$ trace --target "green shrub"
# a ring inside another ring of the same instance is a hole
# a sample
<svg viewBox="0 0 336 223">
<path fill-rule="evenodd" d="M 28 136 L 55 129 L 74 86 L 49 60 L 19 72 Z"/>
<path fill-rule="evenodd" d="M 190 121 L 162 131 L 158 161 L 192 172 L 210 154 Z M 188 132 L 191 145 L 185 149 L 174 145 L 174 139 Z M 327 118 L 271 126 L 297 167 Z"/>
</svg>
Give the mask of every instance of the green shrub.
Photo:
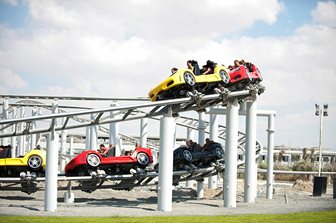
<svg viewBox="0 0 336 223">
<path fill-rule="evenodd" d="M 313 163 L 306 161 L 302 160 L 304 161 L 295 162 L 292 167 L 292 170 L 295 171 L 313 171 L 317 170 L 314 165 Z"/>
<path fill-rule="evenodd" d="M 336 164 L 327 164 L 323 166 L 322 171 L 325 172 L 336 172 Z"/>
</svg>

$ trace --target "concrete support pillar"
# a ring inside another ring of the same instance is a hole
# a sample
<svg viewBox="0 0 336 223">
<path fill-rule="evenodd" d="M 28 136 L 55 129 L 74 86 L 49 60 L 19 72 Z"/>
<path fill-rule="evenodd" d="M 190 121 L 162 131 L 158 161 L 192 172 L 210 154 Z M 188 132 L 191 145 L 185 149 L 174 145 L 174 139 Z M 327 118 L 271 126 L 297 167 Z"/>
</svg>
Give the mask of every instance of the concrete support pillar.
<svg viewBox="0 0 336 223">
<path fill-rule="evenodd" d="M 199 112 L 199 117 L 198 134 L 198 143 L 202 146 L 204 145 L 205 141 L 205 128 L 206 130 L 205 121 L 205 112 Z"/>
<path fill-rule="evenodd" d="M 147 143 L 148 131 L 148 118 L 142 118 L 140 124 L 140 145 L 143 147 L 147 147 Z"/>
<path fill-rule="evenodd" d="M 187 140 L 191 140 L 190 139 L 194 141 L 195 130 L 193 128 L 189 128 L 188 126 L 187 131 Z M 188 180 L 187 182 L 186 180 L 186 187 L 188 188 L 192 188 L 193 186 L 193 182 L 192 180 Z"/>
<path fill-rule="evenodd" d="M 36 134 L 31 134 L 31 144 L 30 148 L 31 147 L 30 149 L 32 149 L 36 148 L 37 144 L 36 146 Z M 35 108 L 33 108 L 32 111 L 32 116 L 37 116 L 38 114 L 38 110 Z M 36 129 L 36 121 L 32 121 L 31 127 L 31 131 L 32 130 Z"/>
<path fill-rule="evenodd" d="M 195 130 L 193 128 L 189 128 L 188 126 L 187 131 L 187 139 L 189 139 L 194 140 Z"/>
<path fill-rule="evenodd" d="M 58 136 L 54 129 L 54 127 L 51 132 L 48 136 L 48 140 L 46 157 L 46 161 L 45 182 L 45 211 L 56 212 L 57 210 L 57 184 L 58 162 Z"/>
<path fill-rule="evenodd" d="M 70 144 L 69 148 L 70 146 L 69 151 L 69 155 L 72 156 L 74 155 L 74 148 L 73 137 L 70 137 Z"/>
<path fill-rule="evenodd" d="M 58 166 L 58 159 L 59 155 L 58 153 L 59 145 L 58 147 L 59 139 L 58 135 L 55 130 L 55 126 L 58 124 L 56 119 L 51 122 L 51 131 L 48 136 L 47 139 L 46 161 L 45 182 L 45 211 L 56 212 L 57 210 L 57 186 Z M 53 101 L 51 110 L 53 114 L 58 113 L 58 104 L 57 99 Z"/>
<path fill-rule="evenodd" d="M 90 139 L 91 137 L 91 126 L 87 126 L 86 129 L 86 137 L 85 146 L 86 146 L 85 150 L 90 150 L 91 148 L 90 149 L 91 145 Z"/>
<path fill-rule="evenodd" d="M 218 119 L 216 114 L 210 114 L 210 139 L 216 142 L 218 142 Z M 217 175 L 212 176 L 208 177 L 208 188 L 211 189 L 216 189 L 217 187 Z"/>
<path fill-rule="evenodd" d="M 205 142 L 205 128 L 206 130 L 205 121 L 205 112 L 199 112 L 199 118 L 198 135 L 198 142 L 200 146 L 203 146 Z M 201 190 L 197 189 L 197 197 L 198 199 L 202 199 L 204 195 L 203 191 L 204 189 Z M 197 188 L 205 187 L 204 186 L 204 179 L 200 181 L 197 181 Z"/>
<path fill-rule="evenodd" d="M 115 146 L 115 156 L 120 156 L 122 147 L 121 142 L 121 140 L 119 134 L 119 123 L 117 122 L 113 122 L 109 124 L 109 142 Z M 113 118 L 117 118 L 117 116 L 114 111 L 110 112 L 110 117 Z M 117 106 L 116 102 L 115 104 L 114 102 L 112 105 L 111 103 L 111 107 Z"/>
<path fill-rule="evenodd" d="M 225 154 L 225 167 L 223 188 L 224 192 L 224 207 L 236 207 L 236 198 L 237 176 L 237 158 L 238 136 L 238 111 L 239 107 L 237 98 L 232 100 L 234 101 L 230 101 L 227 106 L 226 125 L 226 136 L 225 149 L 226 147 Z"/>
<path fill-rule="evenodd" d="M 168 114 L 160 119 L 160 146 L 159 150 L 160 154 L 159 161 L 160 165 L 159 166 L 159 171 L 158 194 L 158 211 L 164 211 L 168 212 L 172 211 L 172 192 L 173 186 L 172 188 L 173 179 L 172 181 L 173 169 L 173 150 L 175 127 L 175 121 L 171 114 Z"/>
<path fill-rule="evenodd" d="M 275 115 L 269 115 L 268 118 L 268 130 L 267 128 L 268 136 L 268 143 L 267 148 L 268 146 L 267 157 L 267 178 L 266 197 L 268 199 L 272 199 L 273 191 L 273 164 L 274 160 L 273 159 L 274 139 L 274 134 L 275 130 L 274 125 L 275 119 Z"/>
<path fill-rule="evenodd" d="M 3 104 L 2 119 L 4 120 L 9 119 L 9 105 L 8 98 L 4 98 L 3 100 Z M 9 138 L 2 138 L 2 145 L 8 145 L 9 143 Z M 4 133 L 8 132 L 8 130 L 6 129 L 4 129 L 3 132 Z"/>
<path fill-rule="evenodd" d="M 17 138 L 18 137 L 14 136 L 12 137 L 11 138 L 11 143 L 12 147 L 11 152 L 11 157 L 14 158 L 15 158 L 17 153 L 16 154 L 17 150 Z M 12 118 L 15 119 L 17 118 L 17 108 L 15 107 L 14 106 L 13 111 Z M 16 132 L 17 125 L 13 125 L 12 128 L 13 133 L 15 130 Z"/>
<path fill-rule="evenodd" d="M 254 203 L 255 201 L 257 189 L 257 176 L 256 153 L 256 130 L 257 104 L 256 100 L 251 102 L 247 102 L 246 111 L 246 132 L 245 155 L 245 164 L 244 187 L 244 202 L 250 203 Z"/>
<path fill-rule="evenodd" d="M 90 150 L 98 150 L 98 126 L 96 125 L 92 125 L 90 131 Z M 94 121 L 95 119 L 95 115 L 93 114 L 91 114 L 91 120 Z"/>
<path fill-rule="evenodd" d="M 203 199 L 204 197 L 204 179 L 202 180 L 198 180 L 197 183 L 197 199 Z"/>
<path fill-rule="evenodd" d="M 22 135 L 23 136 L 19 136 L 18 145 L 18 149 L 17 156 L 23 156 L 25 153 L 25 142 L 26 136 Z M 25 115 L 25 109 L 24 107 L 20 107 L 20 118 L 23 118 Z M 24 123 L 19 123 L 19 129 L 21 132 L 24 128 Z"/>
<path fill-rule="evenodd" d="M 60 162 L 60 173 L 64 174 L 64 170 L 66 163 L 66 156 L 65 158 L 66 152 L 66 144 L 67 132 L 66 130 L 62 130 L 61 133 L 61 144 L 60 155 L 61 153 Z"/>
</svg>

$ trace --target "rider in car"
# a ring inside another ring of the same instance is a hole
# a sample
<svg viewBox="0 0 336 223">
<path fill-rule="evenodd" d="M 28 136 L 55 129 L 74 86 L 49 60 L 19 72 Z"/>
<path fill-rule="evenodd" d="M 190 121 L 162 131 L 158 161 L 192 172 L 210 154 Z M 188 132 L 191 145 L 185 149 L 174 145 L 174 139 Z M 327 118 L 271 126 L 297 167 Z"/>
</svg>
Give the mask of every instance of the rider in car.
<svg viewBox="0 0 336 223">
<path fill-rule="evenodd" d="M 104 144 L 101 144 L 99 148 L 102 156 L 107 156 L 107 154 L 110 149 L 111 148 L 106 148 Z"/>
</svg>

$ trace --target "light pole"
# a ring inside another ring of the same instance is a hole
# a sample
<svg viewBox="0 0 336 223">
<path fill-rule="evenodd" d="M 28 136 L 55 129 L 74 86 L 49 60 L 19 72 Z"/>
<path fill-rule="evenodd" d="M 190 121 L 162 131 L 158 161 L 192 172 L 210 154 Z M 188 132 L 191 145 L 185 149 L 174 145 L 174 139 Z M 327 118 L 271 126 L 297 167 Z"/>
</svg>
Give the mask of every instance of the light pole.
<svg viewBox="0 0 336 223">
<path fill-rule="evenodd" d="M 323 107 L 323 108 L 319 106 L 321 105 L 315 104 L 316 110 L 315 114 L 316 116 L 320 116 L 320 123 L 319 140 L 319 163 L 318 174 L 319 178 L 321 176 L 322 162 L 322 137 L 323 121 L 323 117 L 328 115 L 327 108 L 328 110 L 328 104 L 324 104 Z"/>
</svg>

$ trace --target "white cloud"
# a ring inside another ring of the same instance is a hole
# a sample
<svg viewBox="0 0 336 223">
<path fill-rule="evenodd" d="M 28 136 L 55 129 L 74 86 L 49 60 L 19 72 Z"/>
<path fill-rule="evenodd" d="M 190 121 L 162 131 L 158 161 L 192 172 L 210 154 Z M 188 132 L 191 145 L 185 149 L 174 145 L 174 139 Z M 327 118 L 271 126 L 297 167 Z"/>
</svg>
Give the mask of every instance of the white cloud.
<svg viewBox="0 0 336 223">
<path fill-rule="evenodd" d="M 278 1 L 213 1 L 209 0 L 165 1 L 146 0 L 138 1 L 102 1 L 98 3 L 91 1 L 33 1 L 28 1 L 32 15 L 30 23 L 26 28 L 16 29 L 0 27 L 0 71 L 6 70 L 7 76 L 13 81 L 18 84 L 18 88 L 1 84 L 1 92 L 16 92 L 16 89 L 29 85 L 29 91 L 33 93 L 61 95 L 115 97 L 133 97 L 146 96 L 150 89 L 169 75 L 171 67 L 184 67 L 187 59 L 197 59 L 201 65 L 208 59 L 228 65 L 236 58 L 242 58 L 254 62 L 263 73 L 266 90 L 259 101 L 260 107 L 269 108 L 275 107 L 290 111 L 284 115 L 280 113 L 280 131 L 286 131 L 286 123 L 290 123 L 294 128 L 308 128 L 301 122 L 297 122 L 303 109 L 297 106 L 307 103 L 326 102 L 330 104 L 331 111 L 335 109 L 336 99 L 332 91 L 336 83 L 336 67 L 334 60 L 336 56 L 335 27 L 332 23 L 333 11 L 323 16 L 322 11 L 330 12 L 336 3 L 330 2 L 320 3 L 312 13 L 314 24 L 307 24 L 298 28 L 293 35 L 278 37 L 256 37 L 242 36 L 234 39 L 218 38 L 226 34 L 243 30 L 258 22 L 273 24 L 283 7 Z M 37 80 L 43 82 L 38 89 L 33 88 Z M 31 74 L 23 82 L 21 73 Z M 304 118 L 309 119 L 308 112 Z"/>
<path fill-rule="evenodd" d="M 0 78 L 1 82 L 0 87 L 0 92 L 5 93 L 10 90 L 13 90 L 26 87 L 27 85 L 25 81 L 18 75 L 14 73 L 10 70 L 6 69 L 0 67 Z"/>
<path fill-rule="evenodd" d="M 5 0 L 3 1 L 11 5 L 16 6 L 18 4 L 18 0 Z"/>
<path fill-rule="evenodd" d="M 336 3 L 333 1 L 330 1 L 326 2 L 318 2 L 317 8 L 316 9 L 312 11 L 313 21 L 319 24 L 321 24 L 329 26 L 336 27 Z"/>
<path fill-rule="evenodd" d="M 65 9 L 65 8 L 53 1 L 29 0 L 30 9 L 30 13 L 34 21 L 35 20 L 42 21 L 46 23 L 48 25 L 65 28 L 66 27 L 71 27 L 69 28 L 76 26 L 78 23 L 76 16 L 76 13 L 70 10 Z"/>
</svg>

